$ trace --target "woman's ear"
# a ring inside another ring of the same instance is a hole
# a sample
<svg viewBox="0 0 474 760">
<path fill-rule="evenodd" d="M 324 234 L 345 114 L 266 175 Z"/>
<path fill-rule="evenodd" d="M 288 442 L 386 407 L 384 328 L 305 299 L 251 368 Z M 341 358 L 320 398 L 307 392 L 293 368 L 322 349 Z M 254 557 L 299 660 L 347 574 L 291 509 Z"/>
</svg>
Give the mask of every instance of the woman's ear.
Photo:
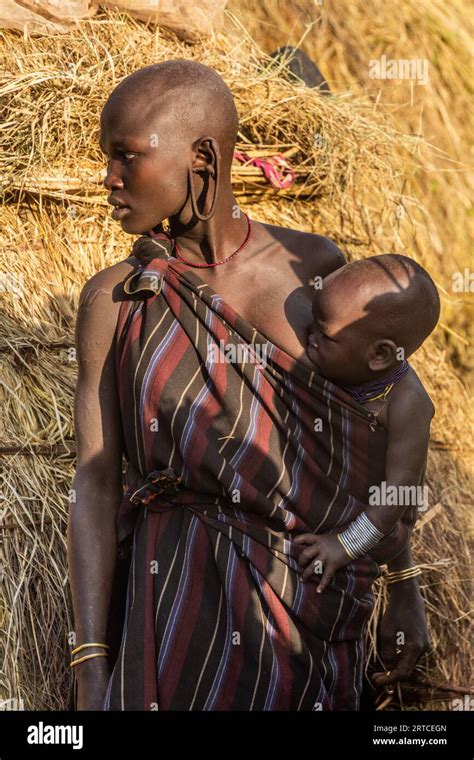
<svg viewBox="0 0 474 760">
<path fill-rule="evenodd" d="M 374 372 L 379 372 L 388 369 L 398 358 L 399 347 L 391 339 L 381 339 L 372 343 L 369 348 L 367 357 L 369 369 Z"/>
<path fill-rule="evenodd" d="M 203 137 L 193 143 L 193 149 L 195 152 L 192 168 L 194 172 L 198 172 L 207 171 L 213 178 L 216 174 L 218 161 L 220 160 L 220 154 L 217 142 L 211 137 Z"/>
<path fill-rule="evenodd" d="M 188 166 L 188 181 L 192 207 L 194 216 L 201 221 L 208 221 L 213 215 L 215 211 L 219 188 L 220 174 L 220 163 L 221 157 L 218 143 L 213 137 L 203 137 L 193 143 L 194 154 L 192 168 Z M 207 197 L 209 189 L 213 186 L 213 196 L 210 211 L 206 214 L 198 208 L 198 204 L 195 192 L 193 180 L 193 174 L 203 175 L 200 179 L 203 185 L 200 189 L 199 198 L 201 198 L 202 189 L 204 197 L 203 207 L 207 206 Z M 212 185 L 209 178 L 212 177 Z"/>
</svg>

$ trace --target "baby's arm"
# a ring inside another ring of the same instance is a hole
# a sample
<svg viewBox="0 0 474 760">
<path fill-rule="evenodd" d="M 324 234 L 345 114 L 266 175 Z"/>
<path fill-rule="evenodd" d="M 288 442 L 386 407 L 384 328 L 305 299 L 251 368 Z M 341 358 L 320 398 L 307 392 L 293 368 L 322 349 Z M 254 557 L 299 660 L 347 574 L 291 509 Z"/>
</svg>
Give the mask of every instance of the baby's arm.
<svg viewBox="0 0 474 760">
<path fill-rule="evenodd" d="M 389 534 L 409 506 L 420 509 L 423 505 L 417 485 L 422 487 L 427 458 L 431 420 L 434 414 L 434 406 L 416 375 L 409 387 L 396 389 L 388 407 L 388 441 L 385 470 L 385 487 L 381 486 L 374 494 L 377 503 L 370 504 L 365 510 L 366 515 L 379 531 L 385 535 Z"/>
<path fill-rule="evenodd" d="M 367 554 L 378 562 L 387 562 L 387 544 L 400 543 L 393 535 L 393 531 L 400 531 L 408 538 L 416 519 L 418 510 L 424 503 L 422 486 L 426 464 L 431 419 L 434 413 L 434 406 L 415 373 L 411 370 L 409 375 L 395 388 L 386 413 L 384 423 L 388 430 L 388 443 L 385 467 L 385 480 L 373 488 L 368 508 L 338 537 L 352 558 Z"/>
<path fill-rule="evenodd" d="M 384 537 L 392 531 L 409 506 L 416 515 L 418 491 L 412 487 L 410 492 L 400 488 L 422 485 L 425 471 L 431 420 L 434 414 L 434 406 L 415 374 L 409 384 L 400 385 L 392 395 L 387 413 L 388 443 L 385 470 L 385 493 L 393 491 L 394 497 L 388 505 L 383 497 L 384 493 L 380 484 L 378 503 L 370 505 L 364 510 L 365 516 L 380 535 L 380 539 L 373 549 L 348 553 L 345 548 L 347 541 L 341 541 L 336 534 L 303 534 L 294 539 L 295 543 L 305 547 L 298 557 L 302 572 L 301 580 L 306 581 L 319 567 L 313 568 L 313 560 L 320 560 L 322 578 L 317 589 L 319 593 L 326 588 L 335 571 L 347 564 L 358 556 L 371 555 L 376 552 L 384 541 Z M 403 497 L 408 493 L 412 497 L 408 505 Z M 348 529 L 356 526 L 354 521 Z M 352 544 L 348 544 L 349 552 Z"/>
</svg>

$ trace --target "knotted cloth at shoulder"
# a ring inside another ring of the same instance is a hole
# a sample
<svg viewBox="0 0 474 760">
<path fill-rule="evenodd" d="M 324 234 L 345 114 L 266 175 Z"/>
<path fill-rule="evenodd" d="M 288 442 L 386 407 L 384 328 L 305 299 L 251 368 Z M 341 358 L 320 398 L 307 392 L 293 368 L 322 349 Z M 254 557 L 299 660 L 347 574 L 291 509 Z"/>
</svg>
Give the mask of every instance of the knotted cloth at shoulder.
<svg viewBox="0 0 474 760">
<path fill-rule="evenodd" d="M 134 243 L 132 249 L 132 255 L 140 262 L 140 266 L 132 272 L 123 284 L 124 292 L 130 295 L 139 294 L 142 290 L 141 297 L 148 297 L 145 293 L 150 292 L 158 295 L 161 291 L 163 274 L 158 271 L 147 270 L 146 268 L 155 258 L 165 262 L 171 255 L 174 247 L 174 241 L 168 237 L 164 233 L 158 234 L 154 233 L 152 238 L 148 234 L 139 237 Z"/>
<path fill-rule="evenodd" d="M 132 255 L 139 260 L 144 267 L 151 262 L 154 258 L 167 258 L 172 255 L 174 247 L 174 240 L 164 233 L 153 233 L 153 236 L 148 234 L 140 236 L 134 243 L 132 249 Z"/>
</svg>

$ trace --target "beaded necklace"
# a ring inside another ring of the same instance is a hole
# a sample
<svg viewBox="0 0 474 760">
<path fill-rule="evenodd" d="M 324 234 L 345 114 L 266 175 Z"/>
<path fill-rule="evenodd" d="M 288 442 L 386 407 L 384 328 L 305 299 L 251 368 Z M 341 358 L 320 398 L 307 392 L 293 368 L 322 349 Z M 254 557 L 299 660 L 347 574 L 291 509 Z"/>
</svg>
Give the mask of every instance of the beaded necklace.
<svg viewBox="0 0 474 760">
<path fill-rule="evenodd" d="M 340 387 L 352 397 L 357 402 L 361 404 L 379 399 L 385 400 L 392 388 L 408 371 L 410 367 L 406 359 L 389 375 L 379 379 L 370 381 L 359 385 L 351 386 L 347 386 L 341 385 Z"/>
</svg>

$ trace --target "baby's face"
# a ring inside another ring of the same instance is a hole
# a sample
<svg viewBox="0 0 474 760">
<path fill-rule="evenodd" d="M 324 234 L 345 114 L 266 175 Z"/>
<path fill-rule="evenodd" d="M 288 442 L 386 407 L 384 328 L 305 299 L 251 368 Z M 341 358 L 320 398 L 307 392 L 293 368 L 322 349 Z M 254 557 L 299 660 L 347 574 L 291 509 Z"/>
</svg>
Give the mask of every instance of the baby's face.
<svg viewBox="0 0 474 760">
<path fill-rule="evenodd" d="M 313 322 L 309 330 L 306 353 L 317 368 L 320 375 L 338 385 L 355 385 L 370 379 L 371 374 L 367 364 L 367 351 L 370 345 L 371 333 L 368 332 L 368 317 L 363 308 L 367 299 L 363 288 L 351 286 L 352 279 L 339 277 L 340 270 L 336 270 L 323 280 L 322 288 L 315 291 L 312 307 Z"/>
</svg>

